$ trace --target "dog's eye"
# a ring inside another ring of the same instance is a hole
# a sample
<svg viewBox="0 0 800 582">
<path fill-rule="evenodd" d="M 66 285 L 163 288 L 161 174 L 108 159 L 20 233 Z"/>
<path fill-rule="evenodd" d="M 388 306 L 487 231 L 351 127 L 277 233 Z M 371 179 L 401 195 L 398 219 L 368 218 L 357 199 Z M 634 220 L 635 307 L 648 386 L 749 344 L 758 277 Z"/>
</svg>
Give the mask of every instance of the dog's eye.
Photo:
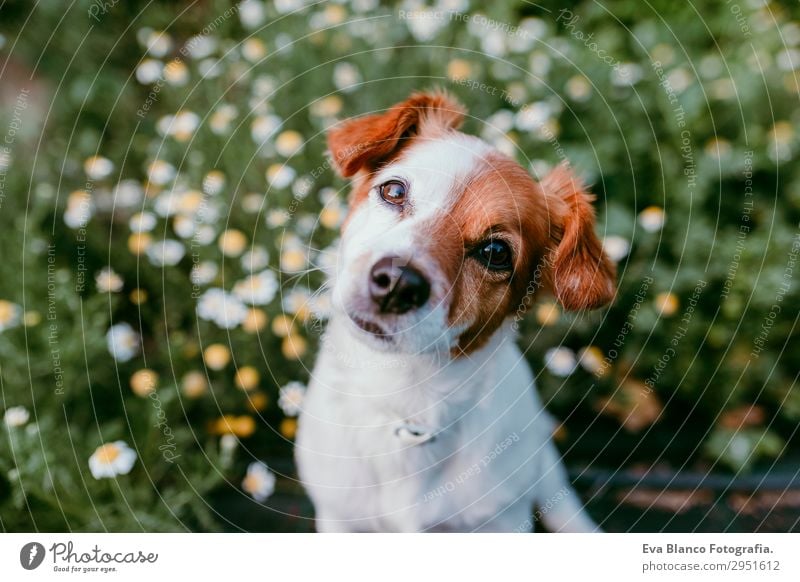
<svg viewBox="0 0 800 582">
<path fill-rule="evenodd" d="M 475 253 L 477 258 L 489 268 L 495 270 L 509 270 L 512 266 L 512 253 L 508 244 L 502 240 L 494 239 L 490 239 L 480 244 L 477 248 Z"/>
<path fill-rule="evenodd" d="M 384 183 L 379 186 L 379 193 L 382 199 L 391 204 L 401 206 L 405 203 L 407 191 L 406 185 L 398 180 L 391 180 Z"/>
</svg>

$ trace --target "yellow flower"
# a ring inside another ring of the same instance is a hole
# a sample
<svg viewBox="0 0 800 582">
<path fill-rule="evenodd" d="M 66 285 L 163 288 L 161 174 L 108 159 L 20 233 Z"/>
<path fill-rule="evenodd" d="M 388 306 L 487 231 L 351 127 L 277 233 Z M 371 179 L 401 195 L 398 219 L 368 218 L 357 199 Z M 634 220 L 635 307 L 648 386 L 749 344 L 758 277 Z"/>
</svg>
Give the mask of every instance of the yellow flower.
<svg viewBox="0 0 800 582">
<path fill-rule="evenodd" d="M 248 392 L 248 405 L 253 411 L 258 412 L 263 411 L 268 406 L 269 402 L 269 397 L 265 393 L 258 391 Z"/>
<path fill-rule="evenodd" d="M 335 95 L 332 95 L 327 97 L 323 98 L 311 105 L 310 109 L 312 114 L 319 117 L 333 117 L 339 114 L 343 105 L 341 98 Z"/>
<path fill-rule="evenodd" d="M 230 415 L 223 415 L 223 416 L 211 422 L 209 426 L 209 433 L 216 435 L 223 435 L 227 434 L 234 435 L 241 438 L 245 438 L 251 436 L 255 431 L 256 426 L 255 421 L 252 417 L 244 415 L 240 416 Z"/>
<path fill-rule="evenodd" d="M 243 253 L 247 244 L 247 240 L 245 236 L 241 231 L 235 229 L 231 229 L 223 232 L 220 236 L 218 242 L 218 246 L 224 255 L 230 257 L 237 257 Z"/>
<path fill-rule="evenodd" d="M 288 439 L 294 439 L 296 434 L 297 426 L 297 422 L 296 418 L 284 418 L 280 424 L 280 431 L 283 436 Z"/>
<path fill-rule="evenodd" d="M 325 22 L 329 25 L 334 25 L 342 23 L 345 19 L 347 15 L 346 10 L 340 5 L 333 4 L 326 6 L 324 12 Z"/>
<path fill-rule="evenodd" d="M 705 152 L 708 156 L 719 159 L 730 155 L 732 148 L 730 142 L 722 138 L 712 138 L 705 144 Z"/>
<path fill-rule="evenodd" d="M 293 320 L 290 316 L 283 314 L 277 316 L 273 319 L 272 330 L 275 335 L 279 337 L 285 337 L 293 333 L 294 333 L 294 325 Z"/>
<path fill-rule="evenodd" d="M 166 64 L 163 72 L 165 81 L 174 86 L 181 86 L 186 84 L 189 78 L 189 72 L 187 67 L 180 59 L 174 59 Z"/>
<path fill-rule="evenodd" d="M 284 250 L 281 256 L 281 269 L 286 272 L 291 273 L 298 272 L 304 269 L 306 265 L 306 257 L 302 249 L 296 248 Z"/>
<path fill-rule="evenodd" d="M 213 370 L 220 370 L 227 366 L 230 360 L 230 352 L 228 348 L 221 344 L 212 344 L 205 349 L 203 355 L 206 365 Z"/>
<path fill-rule="evenodd" d="M 152 241 L 151 236 L 147 233 L 132 233 L 128 239 L 128 248 L 131 253 L 135 255 L 142 255 L 150 245 Z"/>
<path fill-rule="evenodd" d="M 37 311 L 26 311 L 23 316 L 23 324 L 27 327 L 32 327 L 38 325 L 41 321 L 41 314 Z"/>
<path fill-rule="evenodd" d="M 305 339 L 298 334 L 290 334 L 283 339 L 281 348 L 284 357 L 290 360 L 298 360 L 303 357 L 307 350 L 307 343 Z"/>
<path fill-rule="evenodd" d="M 298 132 L 294 130 L 287 130 L 278 135 L 275 142 L 276 151 L 281 155 L 287 157 L 294 155 L 303 149 L 304 145 L 304 141 L 302 135 Z"/>
<path fill-rule="evenodd" d="M 248 391 L 255 389 L 258 385 L 260 378 L 258 371 L 253 366 L 246 366 L 239 369 L 236 374 L 235 379 L 236 386 L 241 390 Z"/>
<path fill-rule="evenodd" d="M 468 61 L 461 59 L 453 59 L 448 63 L 447 70 L 447 76 L 451 79 L 455 80 L 466 79 L 470 77 L 472 72 L 470 63 Z"/>
<path fill-rule="evenodd" d="M 339 227 L 341 223 L 343 213 L 341 208 L 337 205 L 328 205 L 321 211 L 319 219 L 322 226 L 329 229 L 335 229 Z"/>
<path fill-rule="evenodd" d="M 266 47 L 262 41 L 256 38 L 249 38 L 242 44 L 242 54 L 249 62 L 256 62 L 264 58 L 267 53 Z"/>
<path fill-rule="evenodd" d="M 795 132 L 792 124 L 787 121 L 779 121 L 774 124 L 768 135 L 768 141 L 774 141 L 781 145 L 787 145 L 792 141 Z"/>
<path fill-rule="evenodd" d="M 581 102 L 590 98 L 592 93 L 592 87 L 588 80 L 582 75 L 575 75 L 568 80 L 566 86 L 566 92 L 573 100 Z"/>
<path fill-rule="evenodd" d="M 679 299 L 674 293 L 667 292 L 657 294 L 654 300 L 654 303 L 660 314 L 666 317 L 673 315 L 679 309 Z"/>
<path fill-rule="evenodd" d="M 560 308 L 555 302 L 547 302 L 547 303 L 543 303 L 537 307 L 536 314 L 536 318 L 538 323 L 543 326 L 552 326 L 560 319 Z"/>
<path fill-rule="evenodd" d="M 264 328 L 267 322 L 267 314 L 262 309 L 254 308 L 249 309 L 245 318 L 241 325 L 244 331 L 248 333 L 256 333 Z"/>
<path fill-rule="evenodd" d="M 606 370 L 604 366 L 604 356 L 602 351 L 596 346 L 589 346 L 579 351 L 579 363 L 585 370 L 598 376 L 603 376 Z"/>
<path fill-rule="evenodd" d="M 188 398 L 193 399 L 201 397 L 207 392 L 208 386 L 207 380 L 205 374 L 196 370 L 185 373 L 181 381 L 181 389 L 183 394 Z"/>
<path fill-rule="evenodd" d="M 130 301 L 135 305 L 140 305 L 146 302 L 148 298 L 148 294 L 146 290 L 141 288 L 135 288 L 130 292 L 129 297 Z"/>
<path fill-rule="evenodd" d="M 140 397 L 145 397 L 155 391 L 158 383 L 158 374 L 150 369 L 141 369 L 133 374 L 130 379 L 130 385 L 134 393 L 135 394 Z"/>
</svg>

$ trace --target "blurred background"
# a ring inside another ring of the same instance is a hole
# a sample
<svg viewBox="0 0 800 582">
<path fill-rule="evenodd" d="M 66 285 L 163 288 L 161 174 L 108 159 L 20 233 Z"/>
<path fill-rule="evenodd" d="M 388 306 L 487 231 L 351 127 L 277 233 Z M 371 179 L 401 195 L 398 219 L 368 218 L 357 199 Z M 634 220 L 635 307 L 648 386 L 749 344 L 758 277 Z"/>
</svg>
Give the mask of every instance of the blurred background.
<svg viewBox="0 0 800 582">
<path fill-rule="evenodd" d="M 619 271 L 620 292 L 612 308 L 588 314 L 565 314 L 548 298 L 531 308 L 520 333 L 547 407 L 561 423 L 555 437 L 591 515 L 609 531 L 786 531 L 800 529 L 798 283 L 800 194 L 799 121 L 800 10 L 796 3 L 759 0 L 614 2 L 339 1 L 84 1 L 35 3 L 11 0 L 0 4 L 0 344 L 0 528 L 4 531 L 312 531 L 314 512 L 297 484 L 291 442 L 329 301 L 318 291 L 346 211 L 346 189 L 325 161 L 324 130 L 338 119 L 388 107 L 414 90 L 443 86 L 470 108 L 465 130 L 482 136 L 540 176 L 567 158 L 598 195 L 598 230 Z"/>
</svg>

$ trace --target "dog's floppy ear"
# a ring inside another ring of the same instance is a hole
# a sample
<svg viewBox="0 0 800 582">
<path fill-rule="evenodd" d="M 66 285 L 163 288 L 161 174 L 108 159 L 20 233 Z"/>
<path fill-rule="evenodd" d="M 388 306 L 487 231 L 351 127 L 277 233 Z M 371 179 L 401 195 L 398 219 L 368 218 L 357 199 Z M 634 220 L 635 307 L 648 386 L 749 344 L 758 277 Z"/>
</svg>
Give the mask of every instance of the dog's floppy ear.
<svg viewBox="0 0 800 582">
<path fill-rule="evenodd" d="M 423 132 L 432 132 L 458 128 L 464 116 L 464 108 L 456 101 L 443 92 L 414 93 L 406 100 L 395 105 L 383 113 L 364 116 L 347 120 L 339 124 L 329 131 L 327 140 L 329 150 L 334 166 L 341 176 L 349 178 L 362 169 L 372 170 L 394 154 L 415 136 Z"/>
<path fill-rule="evenodd" d="M 546 175 L 541 185 L 557 216 L 555 224 L 555 248 L 551 256 L 551 271 L 553 290 L 557 299 L 568 310 L 595 309 L 612 302 L 615 292 L 616 282 L 615 267 L 603 250 L 602 245 L 594 231 L 595 215 L 592 203 L 595 197 L 588 193 L 580 180 L 573 173 L 565 162 Z"/>
</svg>

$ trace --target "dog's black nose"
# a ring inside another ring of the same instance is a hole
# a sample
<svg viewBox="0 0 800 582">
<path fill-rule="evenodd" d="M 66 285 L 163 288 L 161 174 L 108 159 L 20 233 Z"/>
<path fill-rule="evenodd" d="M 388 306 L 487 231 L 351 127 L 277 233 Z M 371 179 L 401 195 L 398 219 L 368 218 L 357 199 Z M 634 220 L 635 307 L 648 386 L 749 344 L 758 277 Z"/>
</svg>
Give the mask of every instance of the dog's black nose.
<svg viewBox="0 0 800 582">
<path fill-rule="evenodd" d="M 424 305 L 430 296 L 430 284 L 419 271 L 408 265 L 404 265 L 404 261 L 398 257 L 389 257 L 381 258 L 373 267 L 370 273 L 369 284 L 370 295 L 382 313 L 392 313 L 401 314 Z"/>
</svg>

